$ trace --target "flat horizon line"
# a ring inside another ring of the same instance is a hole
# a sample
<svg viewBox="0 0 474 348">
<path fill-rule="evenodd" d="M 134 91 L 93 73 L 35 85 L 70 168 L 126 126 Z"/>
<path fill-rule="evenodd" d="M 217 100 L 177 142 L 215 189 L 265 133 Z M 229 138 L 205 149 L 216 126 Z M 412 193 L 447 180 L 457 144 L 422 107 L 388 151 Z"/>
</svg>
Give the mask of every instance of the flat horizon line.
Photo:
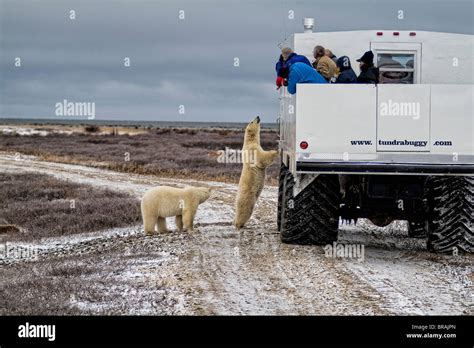
<svg viewBox="0 0 474 348">
<path fill-rule="evenodd" d="M 49 121 L 60 122 L 64 121 L 83 122 L 95 122 L 93 121 L 108 122 L 110 121 L 115 122 L 156 122 L 179 123 L 214 123 L 218 124 L 225 123 L 247 123 L 247 121 L 198 121 L 184 120 L 180 121 L 164 120 L 145 120 L 141 119 L 135 120 L 110 119 L 91 119 L 63 118 L 59 119 L 53 118 L 43 118 L 21 117 L 0 117 L 0 122 L 4 120 L 28 120 Z M 276 124 L 276 122 L 261 122 L 263 123 L 272 124 Z"/>
</svg>

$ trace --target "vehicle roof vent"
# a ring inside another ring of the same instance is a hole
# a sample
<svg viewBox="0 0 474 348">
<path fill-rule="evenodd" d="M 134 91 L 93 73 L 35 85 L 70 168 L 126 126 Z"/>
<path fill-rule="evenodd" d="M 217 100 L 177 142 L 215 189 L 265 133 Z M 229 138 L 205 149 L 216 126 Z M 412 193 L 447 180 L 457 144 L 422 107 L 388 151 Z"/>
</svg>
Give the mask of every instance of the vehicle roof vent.
<svg viewBox="0 0 474 348">
<path fill-rule="evenodd" d="M 313 31 L 314 26 L 315 22 L 314 18 L 305 18 L 303 19 L 304 33 L 312 33 Z"/>
</svg>

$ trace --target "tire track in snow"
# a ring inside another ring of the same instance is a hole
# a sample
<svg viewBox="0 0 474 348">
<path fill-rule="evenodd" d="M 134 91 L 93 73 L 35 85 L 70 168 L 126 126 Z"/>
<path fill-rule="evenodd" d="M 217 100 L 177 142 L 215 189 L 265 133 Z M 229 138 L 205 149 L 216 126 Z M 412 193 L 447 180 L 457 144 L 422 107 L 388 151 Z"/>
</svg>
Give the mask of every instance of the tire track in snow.
<svg viewBox="0 0 474 348">
<path fill-rule="evenodd" d="M 152 185 L 209 185 L 219 191 L 199 208 L 196 220 L 199 232 L 192 235 L 174 234 L 153 237 L 154 243 L 162 243 L 163 248 L 173 248 L 178 256 L 168 266 L 180 271 L 180 281 L 170 278 L 175 297 L 181 299 L 179 313 L 196 314 L 436 314 L 472 314 L 469 308 L 472 283 L 472 256 L 453 258 L 429 254 L 425 251 L 423 241 L 405 238 L 403 228 L 396 224 L 383 230 L 361 220 L 356 226 L 343 227 L 340 232 L 341 242 L 365 244 L 365 262 L 327 258 L 320 246 L 296 246 L 281 244 L 276 228 L 275 219 L 277 188 L 265 186 L 255 212 L 246 229 L 238 233 L 231 226 L 234 211 L 233 202 L 237 188 L 235 184 L 155 177 L 116 172 L 82 166 L 40 161 L 31 156 L 17 157 L 0 152 L 0 167 L 2 171 L 44 173 L 58 178 L 131 193 L 139 197 Z M 102 244 L 105 248 L 130 243 L 135 244 L 146 243 L 145 236 L 141 236 L 141 227 L 137 226 L 114 231 L 54 238 L 46 243 L 39 241 L 37 246 L 43 249 L 42 258 L 57 257 L 83 252 L 94 254 Z"/>
</svg>

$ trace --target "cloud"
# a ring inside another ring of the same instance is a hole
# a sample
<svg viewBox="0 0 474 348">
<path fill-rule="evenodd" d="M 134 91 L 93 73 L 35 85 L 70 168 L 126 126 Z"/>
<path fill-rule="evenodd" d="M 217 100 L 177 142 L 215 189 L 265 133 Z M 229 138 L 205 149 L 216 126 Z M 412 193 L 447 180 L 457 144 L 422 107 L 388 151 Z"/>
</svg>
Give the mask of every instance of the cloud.
<svg viewBox="0 0 474 348">
<path fill-rule="evenodd" d="M 316 17 L 316 30 L 405 29 L 473 33 L 472 0 L 443 1 L 335 0 L 331 1 L 245 0 L 129 1 L 61 0 L 0 0 L 0 102 L 0 117 L 54 117 L 54 104 L 64 99 L 75 101 L 96 101 L 98 118 L 122 119 L 173 120 L 180 117 L 190 121 L 244 121 L 258 113 L 265 122 L 274 122 L 278 111 L 278 96 L 274 87 L 274 65 L 279 54 L 277 44 L 291 33 L 301 31 L 303 16 Z M 17 68 L 12 65 L 16 56 L 22 58 L 22 68 Z M 70 9 L 76 11 L 76 19 L 72 21 L 68 18 Z M 131 67 L 123 67 L 124 57 L 130 57 Z M 186 105 L 186 115 L 177 112 L 179 105 Z M 398 20 L 396 14 L 401 8 L 404 12 L 404 20 Z M 185 10 L 185 20 L 179 20 L 179 10 Z M 287 13 L 294 10 L 295 20 L 290 20 Z M 238 68 L 233 65 L 236 56 L 241 64 Z"/>
</svg>

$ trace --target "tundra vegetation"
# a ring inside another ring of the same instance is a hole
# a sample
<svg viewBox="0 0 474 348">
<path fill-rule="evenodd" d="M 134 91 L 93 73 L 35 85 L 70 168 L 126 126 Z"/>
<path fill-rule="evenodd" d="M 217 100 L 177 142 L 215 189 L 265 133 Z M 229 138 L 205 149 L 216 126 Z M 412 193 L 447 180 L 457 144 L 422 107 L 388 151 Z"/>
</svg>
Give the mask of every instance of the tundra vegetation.
<svg viewBox="0 0 474 348">
<path fill-rule="evenodd" d="M 19 136 L 14 133 L 0 135 L 0 151 L 5 151 L 29 155 L 34 155 L 46 160 L 64 163 L 80 164 L 109 169 L 115 171 L 180 178 L 187 178 L 235 183 L 239 180 L 242 164 L 219 161 L 222 152 L 229 149 L 238 151 L 242 149 L 243 141 L 243 130 L 237 129 L 189 128 L 165 128 L 151 129 L 135 134 L 122 134 L 107 126 L 107 133 L 96 127 L 87 126 L 82 132 L 72 132 L 71 134 L 50 132 L 45 136 L 37 135 Z M 261 129 L 261 144 L 264 149 L 277 149 L 278 136 L 275 130 Z M 277 161 L 267 169 L 267 184 L 276 185 L 279 170 Z"/>
<path fill-rule="evenodd" d="M 0 230 L 3 241 L 23 240 L 27 241 L 39 238 L 97 231 L 105 229 L 140 224 L 141 218 L 139 200 L 127 193 L 92 187 L 88 185 L 80 184 L 59 180 L 51 176 L 39 174 L 18 174 L 0 173 L 0 226 L 16 226 L 17 229 Z"/>
</svg>

